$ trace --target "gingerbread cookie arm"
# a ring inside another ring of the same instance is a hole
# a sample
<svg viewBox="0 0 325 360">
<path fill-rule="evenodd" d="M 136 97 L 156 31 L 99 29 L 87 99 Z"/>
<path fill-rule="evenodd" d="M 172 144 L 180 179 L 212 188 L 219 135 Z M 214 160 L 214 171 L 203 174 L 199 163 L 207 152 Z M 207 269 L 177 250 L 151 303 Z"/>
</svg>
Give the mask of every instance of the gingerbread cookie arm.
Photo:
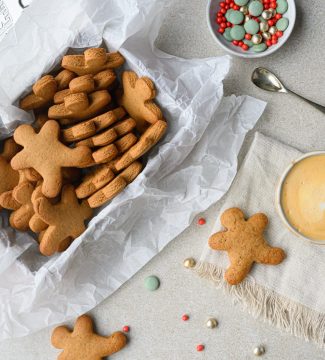
<svg viewBox="0 0 325 360">
<path fill-rule="evenodd" d="M 225 278 L 228 282 L 229 284 L 234 285 L 239 284 L 246 277 L 250 270 L 252 266 L 253 262 L 250 258 L 242 258 L 237 256 L 239 255 L 235 253 L 229 252 L 230 265 L 226 271 L 225 274 Z"/>
<path fill-rule="evenodd" d="M 43 255 L 47 256 L 51 256 L 59 250 L 60 244 L 65 238 L 66 240 L 66 235 L 62 233 L 61 229 L 56 226 L 49 226 L 45 231 L 43 236 L 42 237 L 40 245 L 40 251 Z"/>
<path fill-rule="evenodd" d="M 266 244 L 262 247 L 259 247 L 259 251 L 256 251 L 254 258 L 255 261 L 262 264 L 266 264 L 275 265 L 279 264 L 284 260 L 286 256 L 284 251 L 280 248 L 278 248 L 272 247 Z"/>
<path fill-rule="evenodd" d="M 229 248 L 229 246 L 227 237 L 227 233 L 226 231 L 223 231 L 216 233 L 211 236 L 208 243 L 211 248 L 215 250 L 228 250 Z"/>
<path fill-rule="evenodd" d="M 35 213 L 38 214 L 45 223 L 50 224 L 53 220 L 53 219 L 56 221 L 60 220 L 58 212 L 48 199 L 44 197 L 42 197 L 37 199 L 33 202 Z"/>
<path fill-rule="evenodd" d="M 69 341 L 71 339 L 72 333 L 67 327 L 63 326 L 58 326 L 60 327 L 55 328 L 52 334 L 51 338 L 51 342 L 54 347 L 58 349 L 63 349 Z"/>
<path fill-rule="evenodd" d="M 5 192 L 0 195 L 0 208 L 2 207 L 6 209 L 12 210 L 16 210 L 20 208 L 21 204 L 16 201 L 13 197 L 13 191 L 11 190 L 6 192 Z"/>
<path fill-rule="evenodd" d="M 121 332 L 115 332 L 110 336 L 105 338 L 98 335 L 95 335 L 95 341 L 98 347 L 101 357 L 104 357 L 109 356 L 121 350 L 126 344 L 126 336 Z"/>
<path fill-rule="evenodd" d="M 154 124 L 147 129 L 143 135 L 142 135 L 137 143 L 127 151 L 115 165 L 116 169 L 119 171 L 125 168 L 131 164 L 131 163 L 139 158 L 155 145 L 163 136 L 167 128 L 167 124 L 164 120 L 159 120 Z"/>
<path fill-rule="evenodd" d="M 268 219 L 266 215 L 262 213 L 257 213 L 250 217 L 247 221 L 253 228 L 256 232 L 263 232 L 266 227 L 268 223 Z"/>
<path fill-rule="evenodd" d="M 38 214 L 34 214 L 29 221 L 29 226 L 32 231 L 36 233 L 39 233 L 47 229 L 48 225 L 42 220 Z"/>
</svg>

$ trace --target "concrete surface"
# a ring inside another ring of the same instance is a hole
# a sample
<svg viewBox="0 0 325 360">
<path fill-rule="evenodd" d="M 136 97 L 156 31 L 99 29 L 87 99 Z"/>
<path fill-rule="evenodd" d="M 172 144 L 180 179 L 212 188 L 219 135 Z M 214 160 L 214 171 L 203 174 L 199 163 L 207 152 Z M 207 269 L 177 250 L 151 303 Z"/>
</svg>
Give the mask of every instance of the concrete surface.
<svg viewBox="0 0 325 360">
<path fill-rule="evenodd" d="M 262 360 L 325 360 L 325 353 L 314 345 L 284 333 L 251 317 L 238 306 L 231 305 L 230 300 L 208 282 L 199 278 L 193 273 L 182 266 L 183 259 L 189 256 L 199 257 L 222 203 L 218 203 L 205 213 L 207 224 L 200 228 L 195 222 L 118 291 L 91 312 L 96 320 L 98 330 L 103 334 L 119 329 L 126 324 L 131 325 L 130 342 L 126 349 L 110 358 L 117 360 L 141 360 L 145 359 L 166 360 L 204 359 L 211 360 L 243 360 L 254 359 L 253 348 L 260 344 L 265 344 L 267 351 Z M 325 105 L 325 55 L 323 34 L 325 5 L 323 0 L 297 0 L 298 17 L 294 33 L 287 43 L 278 53 L 260 60 L 233 59 L 233 66 L 225 84 L 225 94 L 249 94 L 268 101 L 267 110 L 257 125 L 257 129 L 278 139 L 306 150 L 324 149 L 325 116 L 292 96 L 264 93 L 250 84 L 250 75 L 255 66 L 265 66 L 275 71 L 290 88 Z M 217 46 L 207 28 L 205 18 L 206 0 L 174 0 L 163 26 L 157 44 L 159 48 L 169 53 L 184 57 L 205 57 L 222 55 L 223 51 Z M 50 328 L 28 337 L 0 343 L 0 359 L 13 360 L 53 360 L 58 353 L 50 344 Z M 143 289 L 143 279 L 150 274 L 157 274 L 161 280 L 161 287 L 157 292 L 149 293 Z M 218 318 L 219 326 L 216 330 L 206 329 L 205 322 L 210 315 Z M 252 132 L 248 137 L 242 150 L 240 158 L 245 154 L 252 138 Z M 198 343 L 206 344 L 206 350 L 200 354 L 194 349 Z M 188 313 L 191 318 L 187 323 L 180 320 L 183 313 Z"/>
</svg>

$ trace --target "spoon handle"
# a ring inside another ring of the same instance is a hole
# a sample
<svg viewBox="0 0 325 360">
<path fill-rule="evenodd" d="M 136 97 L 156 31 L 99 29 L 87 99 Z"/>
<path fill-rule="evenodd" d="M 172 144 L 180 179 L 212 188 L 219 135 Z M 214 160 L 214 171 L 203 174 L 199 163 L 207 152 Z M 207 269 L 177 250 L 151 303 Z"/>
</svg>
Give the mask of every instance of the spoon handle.
<svg viewBox="0 0 325 360">
<path fill-rule="evenodd" d="M 286 89 L 288 93 L 290 93 L 305 101 L 320 111 L 325 114 L 325 106 L 323 106 L 312 101 L 292 91 L 293 90 Z"/>
</svg>

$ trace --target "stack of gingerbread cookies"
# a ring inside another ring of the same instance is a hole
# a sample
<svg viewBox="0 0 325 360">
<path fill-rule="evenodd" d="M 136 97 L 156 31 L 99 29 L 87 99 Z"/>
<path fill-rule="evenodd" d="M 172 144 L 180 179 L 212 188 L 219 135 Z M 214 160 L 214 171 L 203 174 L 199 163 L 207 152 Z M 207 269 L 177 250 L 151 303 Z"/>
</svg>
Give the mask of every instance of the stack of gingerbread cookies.
<svg viewBox="0 0 325 360">
<path fill-rule="evenodd" d="M 9 220 L 11 226 L 20 231 L 27 231 L 31 230 L 37 234 L 41 253 L 48 256 L 66 249 L 86 228 L 85 222 L 92 217 L 94 208 L 98 208 L 112 199 L 137 177 L 142 170 L 140 158 L 160 140 L 167 128 L 160 109 L 153 101 L 156 95 L 154 84 L 148 77 L 139 78 L 133 71 L 123 71 L 121 88 L 114 70 L 124 64 L 124 57 L 119 53 L 108 53 L 102 48 L 93 48 L 85 51 L 83 55 L 67 55 L 63 57 L 60 72 L 54 76 L 46 74 L 33 85 L 32 92 L 20 101 L 20 107 L 26 111 L 34 110 L 36 120 L 33 125 L 21 125 L 15 130 L 13 138 L 5 139 L 0 157 L 0 208 L 12 210 Z"/>
</svg>

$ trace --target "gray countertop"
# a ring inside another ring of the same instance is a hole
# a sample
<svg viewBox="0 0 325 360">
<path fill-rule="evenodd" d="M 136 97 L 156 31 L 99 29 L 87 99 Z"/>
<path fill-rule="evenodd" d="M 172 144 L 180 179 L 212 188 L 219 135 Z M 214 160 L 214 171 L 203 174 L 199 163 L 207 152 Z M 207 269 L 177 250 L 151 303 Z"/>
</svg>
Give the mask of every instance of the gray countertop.
<svg viewBox="0 0 325 360">
<path fill-rule="evenodd" d="M 203 214 L 207 221 L 205 226 L 198 226 L 195 220 L 191 226 L 173 241 L 157 256 L 114 294 L 90 312 L 96 320 L 97 330 L 104 334 L 120 329 L 124 325 L 131 325 L 129 346 L 111 358 L 117 360 L 141 360 L 145 359 L 166 360 L 210 359 L 231 360 L 254 359 L 253 348 L 263 343 L 268 351 L 262 358 L 266 360 L 320 360 L 325 358 L 325 353 L 314 345 L 284 333 L 271 326 L 253 318 L 241 309 L 240 305 L 233 305 L 229 298 L 207 281 L 182 266 L 183 259 L 189 256 L 198 257 L 208 237 L 221 205 L 222 200 Z M 225 82 L 225 94 L 248 94 L 267 101 L 267 109 L 255 129 L 303 150 L 325 149 L 325 116 L 292 96 L 264 93 L 250 84 L 250 75 L 255 66 L 265 66 L 275 71 L 291 89 L 325 105 L 325 51 L 323 16 L 325 12 L 325 0 L 296 0 L 298 13 L 297 22 L 292 36 L 279 52 L 259 60 L 233 58 L 231 71 Z M 205 18 L 206 0 L 174 0 L 162 27 L 157 43 L 158 47 L 164 51 L 184 58 L 219 56 L 225 53 L 217 46 L 208 29 Z M 59 352 L 50 346 L 51 329 L 46 329 L 30 336 L 0 343 L 0 358 L 8 360 L 54 360 Z M 161 288 L 157 291 L 149 294 L 143 287 L 143 279 L 150 274 L 157 274 L 161 280 Z M 207 329 L 205 323 L 209 316 L 217 317 L 220 326 L 213 330 Z M 240 155 L 241 160 L 245 154 L 252 139 L 252 131 L 247 137 Z M 202 342 L 207 346 L 204 352 L 198 353 L 195 346 Z M 180 318 L 185 313 L 190 314 L 190 320 L 184 323 Z"/>
</svg>

